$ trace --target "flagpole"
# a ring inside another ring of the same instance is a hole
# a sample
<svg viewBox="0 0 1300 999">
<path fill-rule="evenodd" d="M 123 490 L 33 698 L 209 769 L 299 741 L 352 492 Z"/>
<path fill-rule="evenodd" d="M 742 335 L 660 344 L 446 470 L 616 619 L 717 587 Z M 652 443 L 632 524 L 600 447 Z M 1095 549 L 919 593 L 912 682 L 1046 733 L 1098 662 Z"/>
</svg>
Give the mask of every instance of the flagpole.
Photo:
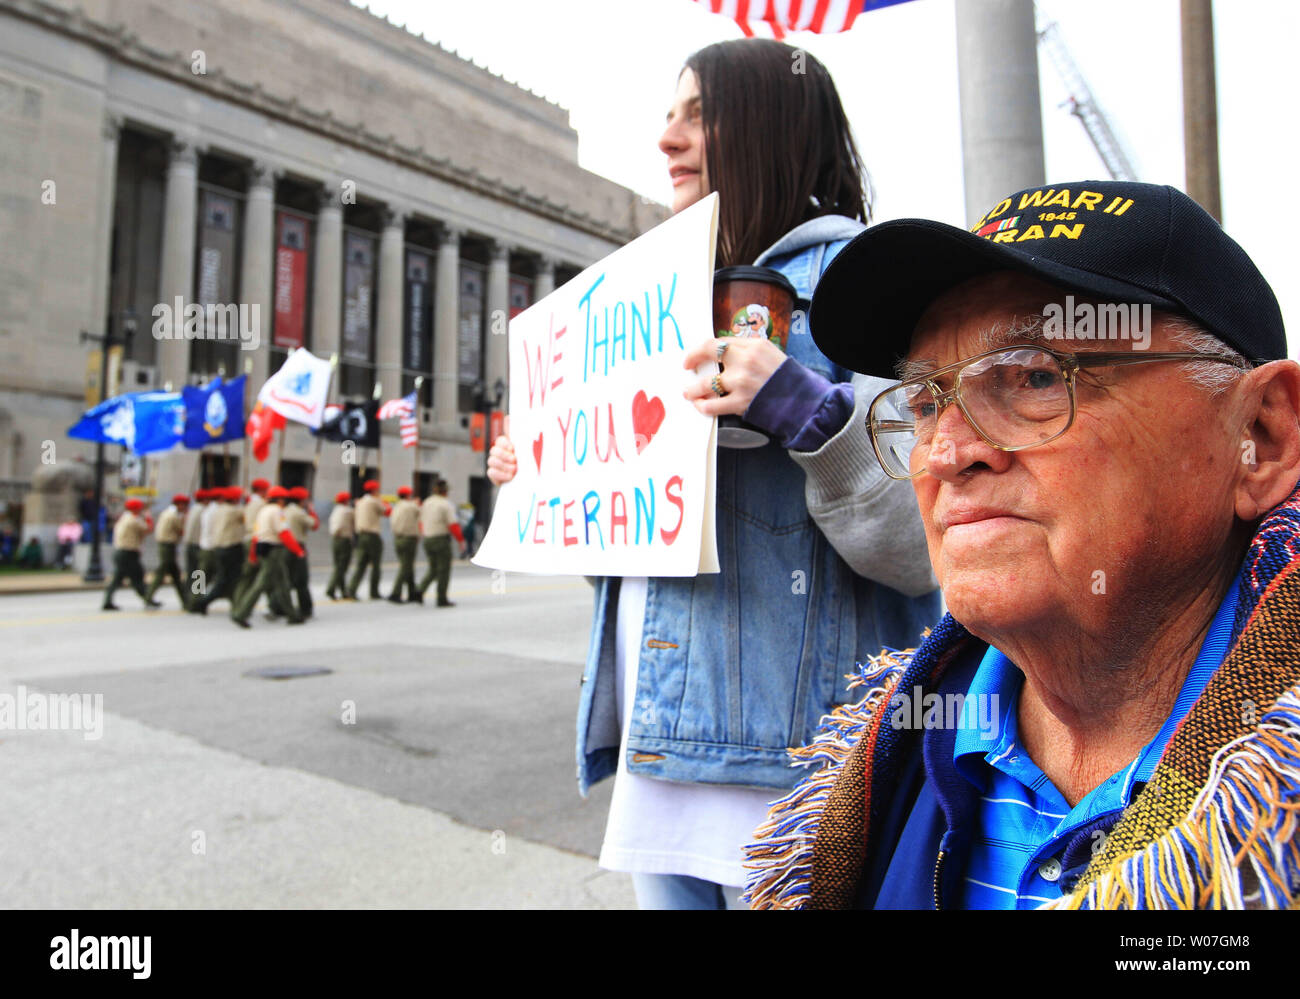
<svg viewBox="0 0 1300 999">
<path fill-rule="evenodd" d="M 383 450 L 382 431 L 382 421 L 378 421 L 379 425 L 377 456 L 377 478 L 380 483 L 381 491 L 383 487 L 382 482 L 382 454 Z M 373 400 L 377 401 L 381 398 L 382 392 L 382 384 L 376 380 L 372 396 Z"/>
<path fill-rule="evenodd" d="M 250 462 L 250 441 L 247 429 L 249 415 L 248 396 L 248 382 L 253 369 L 253 358 L 245 358 L 244 367 L 245 382 L 242 397 L 243 422 L 241 426 L 243 434 L 243 442 L 241 452 L 241 490 L 247 494 L 251 473 Z"/>
<path fill-rule="evenodd" d="M 424 380 L 423 376 L 417 376 L 415 380 L 415 398 L 412 415 L 415 421 L 415 428 L 416 434 L 412 464 L 412 475 L 411 486 L 413 491 L 418 494 L 418 474 L 420 439 L 420 391 Z"/>
<path fill-rule="evenodd" d="M 314 504 L 314 492 L 316 484 L 323 439 L 318 433 L 316 438 L 315 451 L 312 464 L 311 489 L 311 498 Z M 330 372 L 326 400 L 326 408 L 330 405 L 334 394 L 335 386 L 334 372 L 338 364 L 339 356 L 336 352 L 331 354 L 330 361 Z M 349 482 L 349 492 L 352 486 Z"/>
</svg>

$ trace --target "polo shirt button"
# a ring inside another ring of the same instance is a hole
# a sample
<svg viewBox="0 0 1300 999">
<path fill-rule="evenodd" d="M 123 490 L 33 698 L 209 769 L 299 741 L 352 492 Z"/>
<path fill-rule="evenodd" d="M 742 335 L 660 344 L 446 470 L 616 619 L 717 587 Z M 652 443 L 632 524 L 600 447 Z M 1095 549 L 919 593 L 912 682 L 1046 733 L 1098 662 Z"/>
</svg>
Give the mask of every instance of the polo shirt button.
<svg viewBox="0 0 1300 999">
<path fill-rule="evenodd" d="M 1060 862 L 1055 858 L 1050 858 L 1043 862 L 1038 869 L 1039 876 L 1048 882 L 1055 882 L 1061 876 L 1062 870 Z"/>
</svg>

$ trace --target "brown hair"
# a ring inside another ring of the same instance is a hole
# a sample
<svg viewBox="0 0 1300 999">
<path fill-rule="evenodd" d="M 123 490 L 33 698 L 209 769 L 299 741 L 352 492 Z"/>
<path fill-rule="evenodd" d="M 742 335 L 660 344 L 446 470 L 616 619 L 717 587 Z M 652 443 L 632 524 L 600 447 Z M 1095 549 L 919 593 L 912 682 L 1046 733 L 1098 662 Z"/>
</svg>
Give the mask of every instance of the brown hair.
<svg viewBox="0 0 1300 999">
<path fill-rule="evenodd" d="M 709 45 L 687 58 L 685 66 L 696 74 L 701 97 L 707 173 L 711 188 L 721 195 L 717 266 L 747 264 L 798 224 L 822 215 L 837 214 L 869 222 L 871 206 L 870 181 L 854 141 L 836 89 L 826 68 L 808 53 L 769 39 L 741 39 Z"/>
</svg>

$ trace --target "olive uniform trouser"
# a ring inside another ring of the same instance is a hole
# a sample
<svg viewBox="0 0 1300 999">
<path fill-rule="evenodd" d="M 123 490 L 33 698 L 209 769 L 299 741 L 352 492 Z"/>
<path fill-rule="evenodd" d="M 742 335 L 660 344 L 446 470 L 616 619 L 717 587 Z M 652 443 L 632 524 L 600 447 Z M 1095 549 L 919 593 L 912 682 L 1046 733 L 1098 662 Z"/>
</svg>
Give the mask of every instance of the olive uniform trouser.
<svg viewBox="0 0 1300 999">
<path fill-rule="evenodd" d="M 399 562 L 399 571 L 390 599 L 399 601 L 403 599 L 403 587 L 406 586 L 406 600 L 414 600 L 417 593 L 414 564 L 417 548 L 418 537 L 413 535 L 403 535 L 394 537 L 394 546 Z"/>
<path fill-rule="evenodd" d="M 425 538 L 423 543 L 428 562 L 427 572 L 418 585 L 417 591 L 422 598 L 431 582 L 437 580 L 437 602 L 442 603 L 446 602 L 452 561 L 451 535 L 443 535 L 438 537 Z"/>
<path fill-rule="evenodd" d="M 206 579 L 206 593 L 195 598 L 194 607 L 206 607 L 216 600 L 224 597 L 230 599 L 232 607 L 236 600 L 236 588 L 241 577 L 242 569 L 240 559 L 245 553 L 244 547 L 242 543 L 213 550 L 210 562 L 211 570 Z"/>
<path fill-rule="evenodd" d="M 285 559 L 288 553 L 281 545 L 271 545 L 262 542 L 258 547 L 257 574 L 251 583 L 241 591 L 238 601 L 231 607 L 231 620 L 246 621 L 262 593 L 266 592 L 273 607 L 278 605 L 288 611 L 289 620 L 301 620 L 294 609 L 289 590 L 289 579 Z"/>
<path fill-rule="evenodd" d="M 359 585 L 368 566 L 370 569 L 370 588 L 369 595 L 371 599 L 380 599 L 380 561 L 382 554 L 382 539 L 378 533 L 368 532 L 359 532 L 357 538 L 357 559 L 353 575 L 347 590 L 349 595 L 355 598 Z"/>
<path fill-rule="evenodd" d="M 339 591 L 347 594 L 346 577 L 354 545 L 353 538 L 337 536 L 332 538 L 333 570 L 326 589 L 327 595 L 333 599 Z"/>
<path fill-rule="evenodd" d="M 297 599 L 297 610 L 299 615 L 304 618 L 312 616 L 314 612 L 314 606 L 309 585 L 309 567 L 305 547 L 305 542 L 300 542 L 303 546 L 304 554 L 300 557 L 286 551 L 285 556 L 291 588 Z"/>
<path fill-rule="evenodd" d="M 182 578 L 177 558 L 176 543 L 158 542 L 159 561 L 146 595 L 146 600 L 152 600 L 159 587 L 170 578 L 174 585 L 182 608 L 188 608 L 189 597 L 182 584 Z"/>
<path fill-rule="evenodd" d="M 103 606 L 106 608 L 111 606 L 114 592 L 123 581 L 129 581 L 132 587 L 147 604 L 150 599 L 146 593 L 143 570 L 139 551 L 115 550 L 113 555 L 114 563 L 114 572 L 106 588 Z"/>
</svg>

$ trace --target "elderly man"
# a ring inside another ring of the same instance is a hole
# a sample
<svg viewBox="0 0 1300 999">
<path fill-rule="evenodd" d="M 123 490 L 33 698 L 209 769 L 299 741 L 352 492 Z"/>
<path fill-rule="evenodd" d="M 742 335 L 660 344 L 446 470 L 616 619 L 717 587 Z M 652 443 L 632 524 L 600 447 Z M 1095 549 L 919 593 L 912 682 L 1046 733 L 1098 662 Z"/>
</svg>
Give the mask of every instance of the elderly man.
<svg viewBox="0 0 1300 999">
<path fill-rule="evenodd" d="M 1289 360 L 1277 299 L 1245 253 L 1191 200 L 1171 187 L 1091 181 L 1021 192 L 999 203 L 970 233 L 921 219 L 887 222 L 864 233 L 835 260 L 816 291 L 810 322 L 817 343 L 832 360 L 872 375 L 902 374 L 903 383 L 875 400 L 867 422 L 877 454 L 891 477 L 912 479 L 949 613 L 914 653 L 886 652 L 861 670 L 864 699 L 829 716 L 816 743 L 795 756 L 829 763 L 776 806 L 750 849 L 750 900 L 757 906 L 920 908 L 1289 907 L 1300 899 L 1300 837 L 1295 831 L 1300 755 L 1300 366 Z"/>
</svg>

